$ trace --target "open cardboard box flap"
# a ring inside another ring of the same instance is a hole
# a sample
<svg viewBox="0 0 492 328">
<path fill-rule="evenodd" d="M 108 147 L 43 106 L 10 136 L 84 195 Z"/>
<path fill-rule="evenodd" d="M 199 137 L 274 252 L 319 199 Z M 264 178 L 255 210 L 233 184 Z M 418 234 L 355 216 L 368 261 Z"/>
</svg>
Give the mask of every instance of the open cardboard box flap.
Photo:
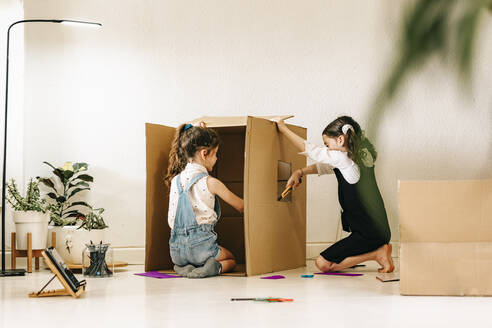
<svg viewBox="0 0 492 328">
<path fill-rule="evenodd" d="M 205 117 L 198 118 L 187 123 L 194 125 L 198 125 L 201 121 L 205 122 L 207 127 L 212 127 L 210 128 L 219 127 L 227 127 L 242 126 L 246 126 L 248 122 L 248 116 L 242 116 L 220 117 L 213 117 L 203 116 Z M 268 120 L 279 118 L 284 120 L 290 118 L 295 117 L 292 115 L 279 115 L 275 116 L 257 116 L 254 118 L 260 118 Z"/>
<path fill-rule="evenodd" d="M 221 136 L 223 146 L 219 147 L 232 155 L 224 154 L 218 162 L 218 178 L 236 188 L 242 183 L 245 203 L 244 217 L 226 217 L 220 220 L 217 227 L 221 234 L 232 234 L 223 240 L 230 240 L 233 248 L 239 243 L 232 243 L 234 234 L 244 234 L 236 238 L 244 240 L 244 250 L 236 252 L 244 255 L 243 274 L 254 275 L 306 266 L 306 181 L 293 193 L 291 202 L 278 202 L 277 197 L 279 161 L 290 163 L 293 170 L 306 165 L 306 158 L 298 153 L 285 137 L 278 132 L 275 123 L 267 119 L 280 116 L 270 116 L 266 119 L 248 116 L 220 118 L 212 117 L 203 117 L 191 122 L 197 123 L 204 120 L 208 127 L 214 127 Z M 169 153 L 176 128 L 146 123 L 146 159 L 147 163 L 146 208 L 146 249 L 145 270 L 170 270 L 173 266 L 170 257 L 168 244 L 170 229 L 167 222 L 169 191 L 163 180 L 168 166 Z M 305 128 L 289 125 L 294 132 L 305 139 L 307 132 Z M 237 154 L 235 146 L 228 143 L 238 143 L 237 147 L 245 151 Z M 221 166 L 220 161 L 238 161 Z M 232 167 L 244 172 L 231 172 Z M 239 221 L 242 229 L 235 228 Z M 233 223 L 226 220 L 240 220 Z"/>
<path fill-rule="evenodd" d="M 439 181 L 400 181 L 398 190 L 400 231 L 400 292 L 404 295 L 492 295 L 492 179 L 487 180 Z"/>
</svg>

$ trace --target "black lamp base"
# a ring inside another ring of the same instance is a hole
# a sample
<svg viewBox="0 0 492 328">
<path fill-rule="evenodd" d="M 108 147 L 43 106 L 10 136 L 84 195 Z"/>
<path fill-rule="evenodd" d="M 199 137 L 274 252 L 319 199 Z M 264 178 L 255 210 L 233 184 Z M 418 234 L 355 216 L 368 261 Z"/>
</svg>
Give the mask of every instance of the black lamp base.
<svg viewBox="0 0 492 328">
<path fill-rule="evenodd" d="M 18 276 L 24 276 L 26 271 L 27 270 L 21 269 L 7 269 L 9 270 L 1 271 L 0 272 L 0 277 Z"/>
</svg>

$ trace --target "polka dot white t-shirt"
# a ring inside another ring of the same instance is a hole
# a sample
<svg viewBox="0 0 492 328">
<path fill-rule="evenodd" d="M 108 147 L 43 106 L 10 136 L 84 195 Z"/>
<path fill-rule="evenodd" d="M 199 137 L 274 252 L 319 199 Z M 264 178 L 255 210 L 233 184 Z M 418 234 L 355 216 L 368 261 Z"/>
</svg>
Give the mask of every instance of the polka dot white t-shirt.
<svg viewBox="0 0 492 328">
<path fill-rule="evenodd" d="M 215 197 L 209 190 L 207 184 L 208 173 L 205 167 L 196 163 L 188 163 L 185 168 L 181 173 L 181 186 L 183 189 L 187 186 L 194 176 L 200 173 L 207 173 L 207 176 L 200 179 L 192 186 L 188 194 L 189 199 L 198 224 L 214 224 L 217 220 L 217 216 L 214 210 L 215 201 Z M 169 207 L 168 214 L 168 223 L 172 230 L 174 223 L 178 202 L 177 176 L 171 180 Z"/>
</svg>

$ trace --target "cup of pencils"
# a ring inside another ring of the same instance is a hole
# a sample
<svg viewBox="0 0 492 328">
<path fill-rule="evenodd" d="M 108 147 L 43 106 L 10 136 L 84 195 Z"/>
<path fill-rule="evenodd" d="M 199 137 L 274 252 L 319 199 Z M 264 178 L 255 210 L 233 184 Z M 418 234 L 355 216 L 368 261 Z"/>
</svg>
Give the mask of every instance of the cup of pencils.
<svg viewBox="0 0 492 328">
<path fill-rule="evenodd" d="M 111 277 L 113 274 L 113 250 L 109 243 L 102 243 L 102 241 L 98 244 L 94 244 L 91 240 L 90 244 L 86 244 L 86 248 L 84 250 L 82 254 L 82 270 L 84 276 L 93 277 Z"/>
</svg>

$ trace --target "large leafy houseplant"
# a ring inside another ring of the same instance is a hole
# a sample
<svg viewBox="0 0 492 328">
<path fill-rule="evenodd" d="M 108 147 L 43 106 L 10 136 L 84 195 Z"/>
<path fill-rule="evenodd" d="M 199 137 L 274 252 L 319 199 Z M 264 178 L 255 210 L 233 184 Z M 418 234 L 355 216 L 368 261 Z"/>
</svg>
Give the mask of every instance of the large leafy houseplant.
<svg viewBox="0 0 492 328">
<path fill-rule="evenodd" d="M 77 219 L 85 218 L 85 214 L 78 209 L 85 207 L 91 208 L 90 205 L 83 201 L 72 201 L 75 196 L 82 191 L 91 189 L 89 183 L 93 182 L 93 177 L 83 172 L 87 171 L 88 167 L 88 163 L 76 163 L 66 162 L 64 166 L 58 168 L 47 162 L 43 162 L 52 168 L 54 177 L 50 178 L 38 178 L 41 183 L 48 187 L 50 192 L 47 193 L 49 200 L 48 210 L 50 211 L 50 223 L 56 226 L 76 225 Z"/>
</svg>

